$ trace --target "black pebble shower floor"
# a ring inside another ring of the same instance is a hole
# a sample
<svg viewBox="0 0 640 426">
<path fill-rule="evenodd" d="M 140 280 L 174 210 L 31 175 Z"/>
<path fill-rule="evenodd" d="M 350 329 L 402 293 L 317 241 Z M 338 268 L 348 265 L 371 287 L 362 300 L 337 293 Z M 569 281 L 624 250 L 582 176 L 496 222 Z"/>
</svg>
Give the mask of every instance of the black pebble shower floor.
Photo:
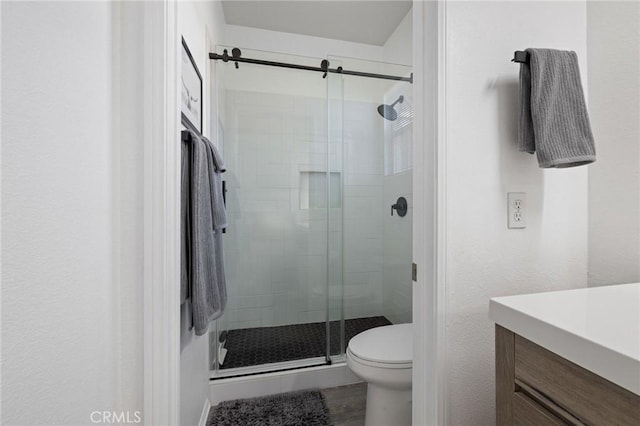
<svg viewBox="0 0 640 426">
<path fill-rule="evenodd" d="M 312 323 L 279 326 L 230 330 L 227 335 L 225 347 L 228 351 L 221 369 L 242 367 L 326 356 L 326 322 Z M 372 328 L 392 324 L 385 316 L 371 317 L 345 320 L 345 348 L 350 339 L 361 332 Z M 341 353 L 340 342 L 340 323 L 333 320 L 330 324 L 331 346 L 331 354 L 333 355 Z"/>
</svg>

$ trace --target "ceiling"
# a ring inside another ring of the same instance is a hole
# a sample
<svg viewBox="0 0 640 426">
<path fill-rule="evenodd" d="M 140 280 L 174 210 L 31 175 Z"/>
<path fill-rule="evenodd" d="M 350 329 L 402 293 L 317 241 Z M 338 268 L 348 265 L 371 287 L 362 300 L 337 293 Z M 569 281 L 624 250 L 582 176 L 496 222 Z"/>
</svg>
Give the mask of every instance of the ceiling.
<svg viewBox="0 0 640 426">
<path fill-rule="evenodd" d="M 300 34 L 382 46 L 407 14 L 412 6 L 411 0 L 376 1 L 334 1 L 330 0 L 318 1 L 270 1 L 222 0 L 225 19 L 227 24 L 244 26 L 276 31 Z"/>
</svg>

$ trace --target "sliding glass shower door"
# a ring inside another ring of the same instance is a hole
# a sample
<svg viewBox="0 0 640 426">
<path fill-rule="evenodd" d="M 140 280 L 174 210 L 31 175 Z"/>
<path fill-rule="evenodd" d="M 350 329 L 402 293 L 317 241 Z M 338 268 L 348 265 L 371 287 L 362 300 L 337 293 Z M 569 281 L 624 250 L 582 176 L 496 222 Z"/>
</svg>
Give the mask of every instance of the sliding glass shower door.
<svg viewBox="0 0 640 426">
<path fill-rule="evenodd" d="M 229 224 L 224 240 L 228 293 L 228 305 L 211 338 L 212 361 L 218 376 L 270 369 L 290 368 L 302 365 L 323 364 L 327 361 L 327 330 L 328 268 L 327 235 L 329 211 L 340 206 L 339 175 L 327 173 L 327 106 L 326 83 L 319 74 L 296 70 L 240 63 L 238 70 L 230 63 L 219 62 L 216 67 L 219 105 L 219 136 L 227 169 L 225 174 L 227 207 Z M 319 66 L 321 58 L 297 57 L 243 49 L 242 56 L 266 60 Z"/>
<path fill-rule="evenodd" d="M 216 61 L 215 71 L 217 136 L 227 168 L 225 179 L 228 227 L 224 236 L 225 269 L 227 278 L 228 305 L 210 334 L 211 378 L 218 378 L 341 362 L 350 338 L 366 329 L 395 322 L 406 322 L 411 316 L 411 168 L 406 157 L 406 134 L 410 121 L 410 83 L 360 77 L 329 72 L 324 79 L 320 72 L 248 63 L 235 63 Z M 327 58 L 331 69 L 339 67 L 373 73 L 409 76 L 410 68 L 340 57 L 313 58 L 242 49 L 242 58 L 318 67 Z M 396 109 L 399 119 L 391 122 L 376 112 L 380 104 L 390 104 L 401 93 L 407 101 Z M 409 212 L 406 217 L 390 216 L 390 207 L 399 195 L 409 199 Z M 217 47 L 217 52 L 232 51 L 232 47 Z"/>
</svg>

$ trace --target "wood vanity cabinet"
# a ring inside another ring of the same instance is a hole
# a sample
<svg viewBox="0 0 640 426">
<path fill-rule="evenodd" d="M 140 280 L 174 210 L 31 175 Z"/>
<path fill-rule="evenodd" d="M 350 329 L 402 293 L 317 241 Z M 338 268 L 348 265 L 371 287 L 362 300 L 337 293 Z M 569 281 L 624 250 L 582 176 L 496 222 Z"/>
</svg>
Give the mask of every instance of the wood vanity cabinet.
<svg viewBox="0 0 640 426">
<path fill-rule="evenodd" d="M 625 389 L 496 324 L 495 335 L 496 379 L 496 422 L 498 426 L 517 425 L 535 426 L 548 425 L 640 425 L 640 396 Z"/>
</svg>

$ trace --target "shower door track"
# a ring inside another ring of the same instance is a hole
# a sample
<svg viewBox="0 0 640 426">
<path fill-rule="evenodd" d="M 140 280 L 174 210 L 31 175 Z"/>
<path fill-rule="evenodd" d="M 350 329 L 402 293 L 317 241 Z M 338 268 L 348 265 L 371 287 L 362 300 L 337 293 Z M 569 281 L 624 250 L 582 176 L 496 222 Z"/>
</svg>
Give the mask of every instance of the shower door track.
<svg viewBox="0 0 640 426">
<path fill-rule="evenodd" d="M 322 366 L 333 365 L 332 361 L 328 360 L 324 357 L 315 357 L 291 361 L 263 364 L 255 366 L 251 366 L 223 369 L 216 371 L 218 372 L 211 373 L 210 378 L 211 381 L 234 378 L 251 376 L 263 374 L 274 373 Z"/>
<path fill-rule="evenodd" d="M 221 60 L 224 62 L 235 62 L 236 68 L 238 68 L 238 63 L 246 63 L 301 70 L 320 72 L 324 73 L 323 78 L 329 73 L 333 73 L 354 76 L 391 80 L 407 82 L 413 84 L 413 73 L 408 77 L 397 76 L 346 70 L 341 67 L 333 68 L 329 68 L 329 61 L 325 59 L 321 63 L 321 67 L 316 67 L 304 65 L 247 58 L 242 59 L 240 49 L 234 48 L 230 57 L 226 48 L 222 55 L 214 52 L 209 53 L 209 60 Z"/>
</svg>

